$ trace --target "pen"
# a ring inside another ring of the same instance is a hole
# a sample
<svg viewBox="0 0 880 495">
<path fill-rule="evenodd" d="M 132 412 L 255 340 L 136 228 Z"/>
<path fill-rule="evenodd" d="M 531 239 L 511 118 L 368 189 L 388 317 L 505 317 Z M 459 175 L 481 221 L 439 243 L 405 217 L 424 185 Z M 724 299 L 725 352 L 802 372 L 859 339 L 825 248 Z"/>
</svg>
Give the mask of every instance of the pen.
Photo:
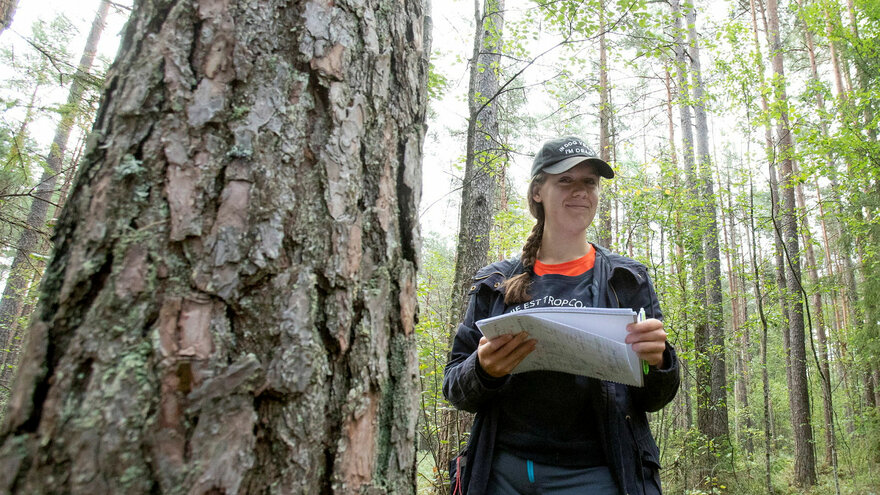
<svg viewBox="0 0 880 495">
<path fill-rule="evenodd" d="M 643 360 L 641 361 L 642 365 L 643 374 L 646 375 L 649 373 L 649 365 L 647 361 Z M 645 312 L 644 308 L 640 308 L 640 310 L 638 316 L 638 322 L 641 322 L 645 320 Z"/>
</svg>

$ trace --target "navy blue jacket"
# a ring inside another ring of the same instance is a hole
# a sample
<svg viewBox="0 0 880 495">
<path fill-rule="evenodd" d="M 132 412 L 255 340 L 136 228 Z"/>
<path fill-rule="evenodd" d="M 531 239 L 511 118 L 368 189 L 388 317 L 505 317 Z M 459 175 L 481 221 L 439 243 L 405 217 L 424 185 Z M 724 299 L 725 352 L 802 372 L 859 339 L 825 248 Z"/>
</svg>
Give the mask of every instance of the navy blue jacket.
<svg viewBox="0 0 880 495">
<path fill-rule="evenodd" d="M 505 313 L 502 281 L 524 271 L 519 259 L 509 259 L 485 267 L 476 274 L 470 293 L 470 303 L 464 320 L 459 326 L 444 374 L 444 395 L 456 408 L 476 413 L 468 445 L 467 458 L 463 474 L 465 492 L 471 495 L 482 495 L 486 490 L 493 456 L 499 411 L 494 399 L 504 388 L 505 383 L 489 388 L 477 376 L 477 347 L 482 334 L 475 326 L 474 321 Z M 587 426 L 597 428 L 609 467 L 622 495 L 660 494 L 659 465 L 659 450 L 649 429 L 646 413 L 659 410 L 674 398 L 679 386 L 679 364 L 673 347 L 667 343 L 664 359 L 665 369 L 651 369 L 642 388 L 598 380 L 600 395 L 593 403 L 595 417 L 600 418 L 597 424 Z M 598 290 L 597 299 L 600 306 L 631 308 L 635 311 L 645 307 L 646 317 L 662 319 L 659 303 L 644 265 L 596 246 L 596 261 L 594 267 L 594 290 Z"/>
</svg>

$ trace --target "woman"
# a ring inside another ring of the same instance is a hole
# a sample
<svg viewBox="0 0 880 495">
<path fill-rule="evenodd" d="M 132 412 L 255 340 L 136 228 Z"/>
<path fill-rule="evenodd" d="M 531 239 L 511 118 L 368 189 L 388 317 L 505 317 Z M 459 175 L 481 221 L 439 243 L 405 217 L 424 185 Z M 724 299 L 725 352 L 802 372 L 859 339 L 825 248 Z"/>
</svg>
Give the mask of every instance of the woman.
<svg viewBox="0 0 880 495">
<path fill-rule="evenodd" d="M 679 369 L 675 351 L 666 341 L 659 304 L 644 265 L 586 242 L 586 232 L 598 209 L 601 178 L 612 179 L 615 172 L 577 137 L 565 137 L 545 142 L 534 161 L 528 195 L 530 212 L 537 220 L 519 258 L 495 263 L 480 270 L 474 278 L 468 311 L 456 335 L 444 379 L 444 394 L 457 408 L 476 413 L 464 463 L 456 459 L 452 490 L 472 495 L 534 493 L 561 494 L 660 494 L 658 451 L 644 413 L 659 410 L 673 398 L 679 386 Z M 561 303 L 568 305 L 644 309 L 650 318 L 628 326 L 626 341 L 650 367 L 641 388 L 551 371 L 537 371 L 510 375 L 516 367 L 536 346 L 524 333 L 503 335 L 488 341 L 477 329 L 474 321 L 523 308 Z"/>
</svg>

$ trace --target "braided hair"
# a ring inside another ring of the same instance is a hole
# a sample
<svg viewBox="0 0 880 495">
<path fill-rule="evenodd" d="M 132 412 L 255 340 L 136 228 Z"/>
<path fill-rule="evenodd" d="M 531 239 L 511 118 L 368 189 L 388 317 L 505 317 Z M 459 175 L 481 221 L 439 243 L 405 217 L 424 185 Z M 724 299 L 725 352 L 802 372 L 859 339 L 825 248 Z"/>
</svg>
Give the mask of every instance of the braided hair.
<svg viewBox="0 0 880 495">
<path fill-rule="evenodd" d="M 541 171 L 533 177 L 529 187 L 527 197 L 530 212 L 537 220 L 530 233 L 522 249 L 521 261 L 526 271 L 505 281 L 505 304 L 510 305 L 529 301 L 533 298 L 528 292 L 531 282 L 531 275 L 537 258 L 537 254 L 542 242 L 545 220 L 544 206 L 533 199 L 538 189 L 546 180 L 547 174 Z"/>
</svg>

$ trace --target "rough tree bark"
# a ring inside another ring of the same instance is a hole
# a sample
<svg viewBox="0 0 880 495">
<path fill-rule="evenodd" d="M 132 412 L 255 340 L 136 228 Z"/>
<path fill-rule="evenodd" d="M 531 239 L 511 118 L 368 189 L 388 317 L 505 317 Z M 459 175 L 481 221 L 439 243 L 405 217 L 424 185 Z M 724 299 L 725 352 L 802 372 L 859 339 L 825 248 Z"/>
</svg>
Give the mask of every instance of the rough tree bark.
<svg viewBox="0 0 880 495">
<path fill-rule="evenodd" d="M 0 493 L 414 493 L 418 372 L 414 336 L 416 267 L 419 237 L 416 219 L 424 126 L 430 28 L 422 1 L 330 2 L 142 1 L 136 3 L 108 81 L 87 153 L 57 228 L 55 251 L 44 276 L 42 292 L 0 440 Z"/>
<path fill-rule="evenodd" d="M 703 276 L 706 311 L 701 341 L 694 341 L 697 352 L 704 353 L 707 367 L 704 377 L 707 381 L 699 382 L 700 373 L 698 372 L 698 387 L 704 390 L 708 387 L 708 407 L 702 410 L 702 422 L 697 419 L 701 431 L 714 441 L 716 449 L 721 442 L 727 443 L 729 432 L 728 420 L 725 345 L 722 299 L 719 236 L 716 203 L 711 169 L 712 165 L 710 157 L 708 127 L 700 61 L 699 40 L 696 28 L 696 8 L 692 3 L 685 3 L 686 21 L 688 26 L 693 98 L 694 119 L 696 128 L 697 157 L 700 192 L 699 208 L 704 257 Z"/>
<path fill-rule="evenodd" d="M 489 262 L 490 235 L 494 221 L 497 184 L 495 171 L 503 157 L 498 122 L 499 67 L 504 23 L 504 0 L 483 0 L 481 9 L 480 0 L 474 0 L 475 26 L 473 57 L 471 61 L 468 98 L 469 112 L 467 135 L 465 172 L 463 177 L 457 248 L 449 317 L 450 343 L 454 337 L 459 323 L 463 320 L 469 300 L 468 295 L 474 273 Z M 473 415 L 450 408 L 441 418 L 438 464 L 442 468 L 457 454 L 466 437 L 473 419 Z M 448 480 L 443 480 L 439 487 L 439 492 L 448 491 L 445 486 Z"/>
<path fill-rule="evenodd" d="M 693 123 L 691 113 L 690 86 L 688 79 L 686 44 L 683 38 L 685 31 L 682 25 L 682 10 L 679 0 L 670 1 L 674 22 L 674 42 L 673 47 L 676 57 L 677 96 L 682 137 L 682 161 L 684 169 L 686 196 L 683 210 L 684 223 L 689 224 L 699 217 L 696 203 L 699 193 L 697 185 L 694 146 Z M 702 433 L 710 398 L 707 388 L 709 383 L 706 366 L 701 358 L 694 362 L 695 372 L 689 376 L 686 372 L 683 389 L 690 389 L 688 382 L 692 375 L 696 376 L 696 387 L 695 393 L 698 428 Z M 695 234 L 696 229 L 681 229 L 685 252 L 690 258 L 693 265 L 700 265 L 705 258 L 702 244 Z M 682 283 L 688 282 L 693 286 L 690 292 L 695 300 L 700 301 L 695 307 L 705 307 L 705 298 L 704 285 L 698 282 L 702 268 L 693 267 L 694 273 L 687 275 L 685 267 L 680 267 L 680 276 Z M 706 329 L 700 316 L 694 313 L 693 318 L 695 352 L 700 352 L 700 345 L 706 341 L 700 334 Z M 688 404 L 689 423 L 693 424 L 691 416 L 692 406 Z M 702 469 L 698 476 L 701 480 L 708 470 Z M 687 297 L 688 292 L 683 288 L 682 293 Z"/>
<path fill-rule="evenodd" d="M 692 293 L 697 302 L 697 306 L 707 310 L 694 315 L 695 388 L 697 419 L 697 427 L 706 440 L 706 449 L 710 452 L 716 452 L 717 442 L 722 434 L 726 436 L 727 429 L 725 421 L 723 432 L 718 422 L 718 408 L 726 408 L 725 402 L 717 402 L 726 391 L 713 390 L 714 369 L 718 366 L 719 358 L 723 364 L 724 357 L 712 351 L 713 340 L 710 321 L 709 296 L 706 285 L 706 275 L 709 269 L 706 247 L 702 239 L 703 235 L 709 235 L 702 194 L 700 179 L 695 157 L 695 143 L 691 107 L 698 108 L 690 96 L 691 85 L 688 81 L 688 56 L 694 56 L 685 49 L 693 50 L 683 39 L 688 30 L 682 27 L 682 19 L 689 15 L 678 0 L 670 1 L 674 24 L 674 49 L 676 54 L 679 106 L 682 134 L 682 152 L 686 181 L 687 199 L 685 216 L 689 224 L 693 225 L 685 240 L 686 250 L 694 266 L 692 280 L 693 288 Z M 699 483 L 709 483 L 714 460 L 706 457 L 698 468 Z M 685 9 L 691 10 L 692 6 L 688 4 Z"/>
<path fill-rule="evenodd" d="M 774 234 L 776 277 L 776 284 L 782 322 L 781 326 L 783 341 L 783 351 L 786 364 L 786 372 L 787 388 L 791 390 L 791 374 L 787 371 L 791 368 L 790 361 L 790 347 L 788 327 L 788 306 L 786 302 L 784 291 L 786 283 L 783 239 L 780 232 L 774 229 Z M 771 195 L 777 194 L 778 186 L 775 158 L 775 147 L 771 125 L 768 119 L 764 126 L 765 150 L 768 162 L 769 180 Z M 763 66 L 763 58 L 758 36 L 757 16 L 759 12 L 762 16 L 765 33 L 767 29 L 767 22 L 762 0 L 750 0 L 752 15 L 753 39 L 757 56 L 758 66 Z M 762 89 L 761 94 L 762 113 L 769 116 L 770 110 L 769 102 L 766 94 Z M 771 201 L 771 212 L 774 217 L 778 217 L 779 201 Z M 766 83 L 763 71 L 758 71 L 760 87 L 765 89 Z"/>
<path fill-rule="evenodd" d="M 837 482 L 837 462 L 834 430 L 833 407 L 828 345 L 822 300 L 822 294 L 818 287 L 819 281 L 818 265 L 812 245 L 812 237 L 805 217 L 801 227 L 805 238 L 808 272 L 814 292 L 812 297 L 819 345 L 819 363 L 822 386 L 824 418 L 825 422 L 825 464 L 832 466 Z M 813 34 L 804 18 L 800 18 L 802 26 L 810 63 L 810 78 L 816 85 L 820 82 L 813 38 Z M 801 212 L 806 212 L 806 207 L 803 187 L 800 183 L 797 188 L 797 197 L 798 207 Z M 824 97 L 818 90 L 815 94 L 815 103 L 820 116 L 825 114 L 825 106 Z M 816 190 L 819 197 L 820 218 L 823 233 L 825 228 L 824 214 L 821 203 L 821 192 L 816 178 Z M 828 127 L 824 117 L 820 122 L 821 133 L 824 137 L 828 136 Z M 827 167 L 832 170 L 836 165 L 834 157 L 829 153 Z M 829 275 L 833 274 L 831 263 L 826 263 Z M 799 7 L 803 8 L 803 0 L 798 0 Z M 826 241 L 825 246 L 827 252 L 828 246 Z M 830 257 L 830 253 L 826 252 L 826 256 Z"/>
<path fill-rule="evenodd" d="M 782 230 L 785 247 L 786 280 L 790 351 L 790 365 L 791 387 L 789 391 L 792 423 L 795 443 L 795 482 L 798 486 L 807 487 L 816 484 L 815 458 L 806 368 L 805 330 L 801 289 L 802 278 L 795 197 L 795 180 L 793 168 L 793 147 L 791 129 L 788 119 L 784 66 L 776 0 L 767 0 L 766 10 L 768 21 L 767 35 L 774 75 L 773 90 L 778 107 L 776 112 L 778 151 L 776 160 L 780 165 L 781 216 L 775 220 L 778 229 Z"/>
<path fill-rule="evenodd" d="M 92 24 L 76 73 L 72 80 L 63 114 L 57 126 L 46 162 L 46 167 L 37 185 L 26 222 L 28 228 L 23 230 L 16 244 L 15 256 L 10 268 L 10 272 L 0 302 L 0 345 L 5 345 L 4 349 L 9 349 L 8 341 L 16 320 L 21 314 L 28 286 L 33 277 L 32 254 L 39 248 L 41 233 L 46 229 L 46 219 L 49 208 L 56 193 L 55 187 L 62 168 L 62 164 L 68 141 L 86 86 L 86 81 L 97 51 L 97 46 L 106 23 L 106 18 L 111 4 L 108 0 L 101 2 Z M 11 363 L 15 361 L 15 356 L 4 356 L 3 363 Z"/>
</svg>

